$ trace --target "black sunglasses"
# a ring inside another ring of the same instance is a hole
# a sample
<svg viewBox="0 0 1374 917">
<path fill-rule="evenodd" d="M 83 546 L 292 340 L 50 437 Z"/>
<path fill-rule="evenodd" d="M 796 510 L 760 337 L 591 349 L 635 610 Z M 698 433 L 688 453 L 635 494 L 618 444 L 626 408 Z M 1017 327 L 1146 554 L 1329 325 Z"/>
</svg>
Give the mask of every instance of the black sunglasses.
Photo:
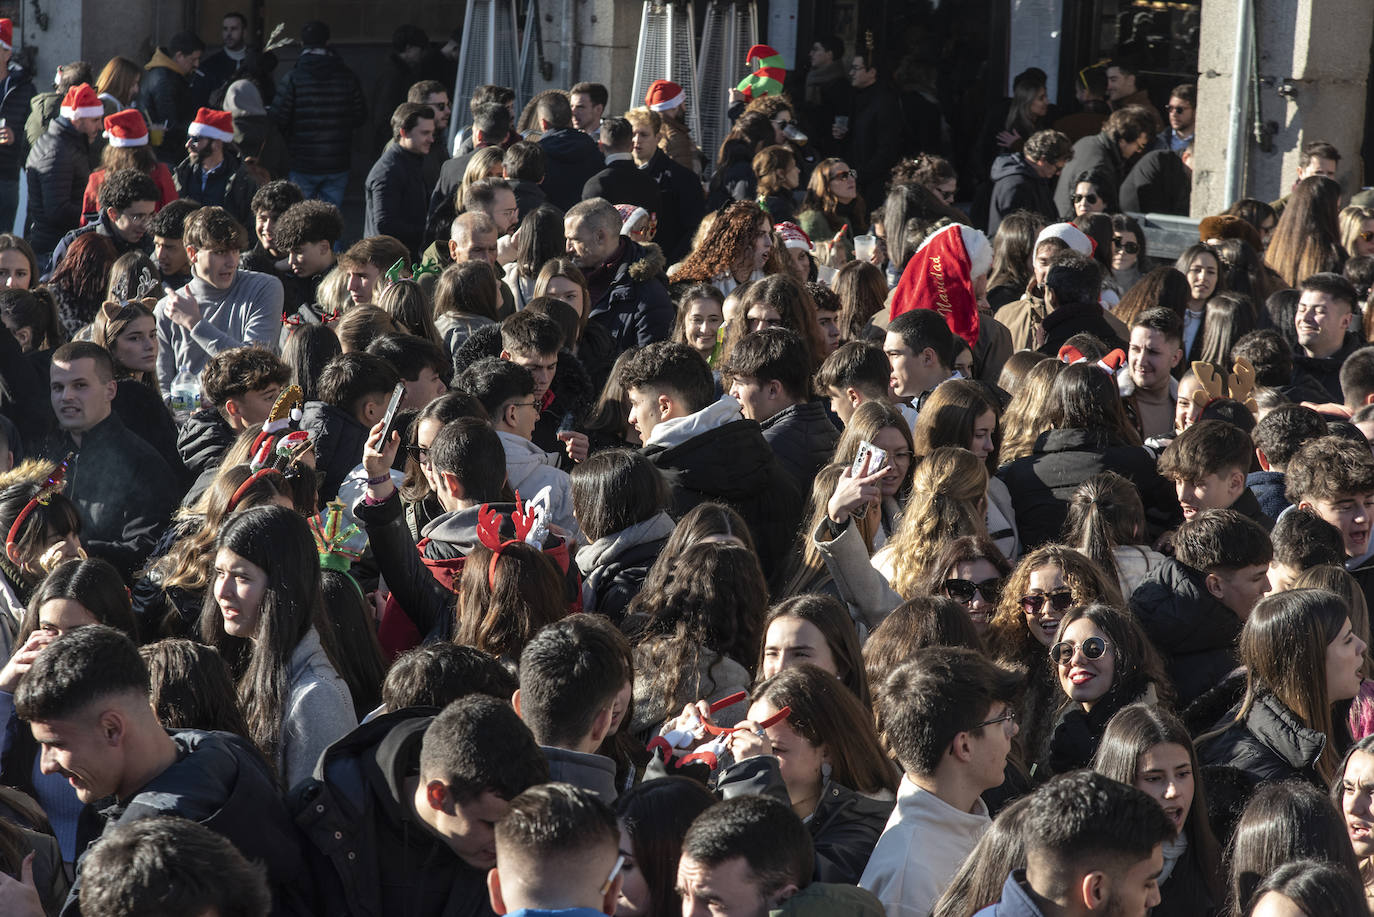
<svg viewBox="0 0 1374 917">
<path fill-rule="evenodd" d="M 1189 110 L 1187 106 L 1166 106 L 1165 111 L 1169 113 L 1184 113 Z"/>
<path fill-rule="evenodd" d="M 1124 253 L 1133 255 L 1139 253 L 1139 243 L 1135 241 L 1124 241 L 1123 237 L 1119 236 L 1113 236 L 1113 242 L 1114 246 L 1122 250 Z"/>
<path fill-rule="evenodd" d="M 1094 636 L 1086 639 L 1080 645 L 1069 641 L 1062 641 L 1054 645 L 1049 651 L 1050 659 L 1060 665 L 1070 665 L 1076 651 L 1080 650 L 1086 659 L 1095 660 L 1102 657 L 1109 645 L 1106 641 L 1099 637 Z"/>
<path fill-rule="evenodd" d="M 1046 593 L 1027 594 L 1021 597 L 1020 603 L 1024 611 L 1028 614 L 1040 614 L 1048 600 L 1051 610 L 1062 613 L 1074 604 L 1074 597 L 1072 591 L 1066 587 Z"/>
<path fill-rule="evenodd" d="M 945 595 L 966 605 L 971 603 L 976 592 L 981 593 L 985 601 L 995 605 L 999 599 L 1002 586 L 1002 579 L 995 577 L 978 582 L 957 578 L 946 579 L 942 586 Z"/>
<path fill-rule="evenodd" d="M 1374 231 L 1361 231 L 1357 236 L 1359 240 L 1366 242 L 1374 241 Z"/>
<path fill-rule="evenodd" d="M 1099 199 L 1098 195 L 1091 193 L 1086 194 L 1073 194 L 1071 197 L 1071 202 L 1076 204 L 1083 200 L 1090 205 L 1093 205 L 1097 203 Z"/>
</svg>

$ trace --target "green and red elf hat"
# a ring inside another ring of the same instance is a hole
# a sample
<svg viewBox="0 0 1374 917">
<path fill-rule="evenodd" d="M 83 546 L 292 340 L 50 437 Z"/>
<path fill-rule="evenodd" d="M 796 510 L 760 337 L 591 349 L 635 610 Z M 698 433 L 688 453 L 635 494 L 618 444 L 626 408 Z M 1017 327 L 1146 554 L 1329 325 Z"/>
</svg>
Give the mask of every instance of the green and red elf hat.
<svg viewBox="0 0 1374 917">
<path fill-rule="evenodd" d="M 782 94 L 786 71 L 784 58 L 772 47 L 760 44 L 751 47 L 746 56 L 746 66 L 753 66 L 755 61 L 759 62 L 752 73 L 741 81 L 736 88 L 748 100 Z"/>
</svg>

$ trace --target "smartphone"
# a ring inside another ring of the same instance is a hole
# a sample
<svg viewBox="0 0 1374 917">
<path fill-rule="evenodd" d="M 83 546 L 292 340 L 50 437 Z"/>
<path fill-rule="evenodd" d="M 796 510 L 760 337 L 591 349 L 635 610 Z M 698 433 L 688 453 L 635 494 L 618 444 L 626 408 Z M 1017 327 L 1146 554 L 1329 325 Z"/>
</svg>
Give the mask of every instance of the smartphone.
<svg viewBox="0 0 1374 917">
<path fill-rule="evenodd" d="M 886 451 L 867 441 L 861 441 L 854 460 L 851 466 L 851 477 L 863 477 L 875 473 L 886 465 L 887 459 Z"/>
<path fill-rule="evenodd" d="M 405 386 L 403 382 L 397 384 L 394 389 L 383 419 L 384 429 L 382 443 L 383 449 L 389 441 L 394 430 L 394 424 L 397 413 L 405 394 Z"/>
</svg>

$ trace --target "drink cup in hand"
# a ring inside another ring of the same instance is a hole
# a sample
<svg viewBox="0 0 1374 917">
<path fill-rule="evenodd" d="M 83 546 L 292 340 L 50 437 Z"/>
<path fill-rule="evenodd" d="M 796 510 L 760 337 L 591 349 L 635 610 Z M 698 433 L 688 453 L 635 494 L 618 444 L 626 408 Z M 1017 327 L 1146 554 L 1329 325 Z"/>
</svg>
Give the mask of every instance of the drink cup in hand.
<svg viewBox="0 0 1374 917">
<path fill-rule="evenodd" d="M 854 237 L 854 246 L 855 260 L 862 262 L 870 262 L 876 249 L 877 240 L 875 235 L 870 234 L 859 235 Z"/>
</svg>

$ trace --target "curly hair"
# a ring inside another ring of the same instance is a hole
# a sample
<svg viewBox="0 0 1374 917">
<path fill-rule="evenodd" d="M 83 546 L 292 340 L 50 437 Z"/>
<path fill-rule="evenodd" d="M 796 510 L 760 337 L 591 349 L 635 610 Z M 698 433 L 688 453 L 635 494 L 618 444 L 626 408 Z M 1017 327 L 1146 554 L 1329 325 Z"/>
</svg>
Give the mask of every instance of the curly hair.
<svg viewBox="0 0 1374 917">
<path fill-rule="evenodd" d="M 737 201 L 729 204 L 716 216 L 711 233 L 682 262 L 672 276 L 672 283 L 709 283 L 722 274 L 732 272 L 741 261 L 752 256 L 752 245 L 758 237 L 771 231 L 767 216 L 757 203 L 750 201 Z"/>
<path fill-rule="evenodd" d="M 919 184 L 932 189 L 937 185 L 952 179 L 957 179 L 957 174 L 948 160 L 940 156 L 927 153 L 921 153 L 913 158 L 902 159 L 891 171 L 891 183 L 895 185 L 909 183 Z"/>
<path fill-rule="evenodd" d="M 988 475 L 985 464 L 966 449 L 946 446 L 935 449 L 921 461 L 913 477 L 912 492 L 900 525 L 891 540 L 890 551 L 892 566 L 891 587 L 900 595 L 909 599 L 918 594 L 929 564 L 943 543 L 961 536 L 986 534 L 981 503 L 986 494 Z"/>
<path fill-rule="evenodd" d="M 1031 668 L 1040 667 L 1045 655 L 1045 648 L 1030 631 L 1021 603 L 1033 571 L 1049 566 L 1058 568 L 1072 593 L 1075 605 L 1106 604 L 1121 607 L 1123 602 L 1118 584 L 1104 573 L 1099 566 L 1079 551 L 1059 544 L 1048 544 L 1036 549 L 1023 557 L 1003 586 L 1002 595 L 987 634 L 988 645 L 994 656 L 1002 661 Z"/>
</svg>

